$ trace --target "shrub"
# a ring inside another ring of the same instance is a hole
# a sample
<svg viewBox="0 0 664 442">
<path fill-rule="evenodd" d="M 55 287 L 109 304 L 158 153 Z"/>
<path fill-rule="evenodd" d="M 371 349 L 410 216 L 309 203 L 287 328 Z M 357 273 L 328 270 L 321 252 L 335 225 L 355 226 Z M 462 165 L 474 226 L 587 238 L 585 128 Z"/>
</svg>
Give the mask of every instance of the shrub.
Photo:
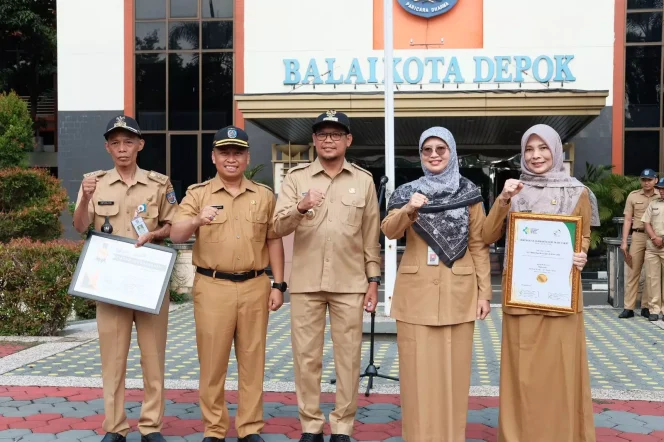
<svg viewBox="0 0 664 442">
<path fill-rule="evenodd" d="M 33 128 L 33 123 L 26 103 L 14 92 L 7 94 L 3 92 L 0 96 L 0 169 L 17 166 L 26 167 L 26 152 L 33 150 L 34 145 Z"/>
<path fill-rule="evenodd" d="M 7 244 L 0 244 L 0 335 L 16 335 L 45 336 L 54 335 L 63 328 L 72 309 L 74 298 L 66 294 L 81 250 L 81 244 L 62 240 L 44 243 L 21 239 L 12 241 Z"/>
<path fill-rule="evenodd" d="M 84 298 L 78 297 L 73 297 L 73 307 L 76 314 L 76 319 L 81 320 L 85 320 L 92 319 L 96 318 L 96 302 L 92 300 Z"/>
<path fill-rule="evenodd" d="M 59 180 L 51 176 L 44 170 L 34 169 L 8 168 L 0 171 L 0 242 L 7 242 L 13 238 L 27 237 L 35 240 L 46 241 L 58 238 L 62 232 L 62 226 L 58 217 L 66 206 L 68 199 L 65 191 L 60 184 Z"/>
</svg>

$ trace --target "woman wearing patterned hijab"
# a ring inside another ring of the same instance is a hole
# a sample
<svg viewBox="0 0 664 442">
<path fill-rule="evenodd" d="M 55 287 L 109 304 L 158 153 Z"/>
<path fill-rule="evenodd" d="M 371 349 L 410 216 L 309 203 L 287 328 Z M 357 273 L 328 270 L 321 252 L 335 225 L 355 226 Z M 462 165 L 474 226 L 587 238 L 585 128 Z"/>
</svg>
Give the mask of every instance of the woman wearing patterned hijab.
<svg viewBox="0 0 664 442">
<path fill-rule="evenodd" d="M 485 318 L 490 310 L 489 301 L 492 295 L 488 246 L 483 241 L 481 232 L 485 217 L 481 193 L 473 183 L 459 174 L 455 140 L 449 130 L 434 126 L 421 134 L 419 148 L 424 176 L 397 189 L 390 198 L 387 215 L 381 227 L 387 238 L 396 239 L 406 235 L 407 243 L 398 271 L 390 315 L 397 320 L 397 336 L 400 364 L 401 395 L 403 419 L 403 438 L 409 442 L 443 441 L 450 442 L 465 441 L 465 434 L 471 369 L 474 321 Z"/>
<path fill-rule="evenodd" d="M 500 404 L 498 438 L 499 442 L 595 442 L 595 433 L 583 315 L 581 311 L 583 303 L 579 302 L 579 313 L 568 314 L 503 306 L 503 317 L 500 386 Z M 593 194 L 581 182 L 565 174 L 562 143 L 557 132 L 547 125 L 536 125 L 527 131 L 522 138 L 521 180 L 508 180 L 485 221 L 483 235 L 486 245 L 495 242 L 503 235 L 505 220 L 510 211 L 582 216 L 583 252 L 574 254 L 574 264 L 580 271 L 585 264 L 590 238 L 590 227 L 599 225 L 597 203 Z"/>
</svg>

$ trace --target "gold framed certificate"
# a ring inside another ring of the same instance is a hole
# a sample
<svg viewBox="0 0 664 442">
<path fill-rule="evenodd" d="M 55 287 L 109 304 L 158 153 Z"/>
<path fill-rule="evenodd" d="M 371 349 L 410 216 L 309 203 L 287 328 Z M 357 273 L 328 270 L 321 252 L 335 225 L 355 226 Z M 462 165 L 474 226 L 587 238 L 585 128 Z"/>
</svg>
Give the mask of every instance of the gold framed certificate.
<svg viewBox="0 0 664 442">
<path fill-rule="evenodd" d="M 582 217 L 574 216 L 552 215 L 512 212 L 509 218 L 509 234 L 507 248 L 505 299 L 505 306 L 565 313 L 574 313 L 578 311 L 581 294 L 581 273 L 573 264 L 573 254 L 582 251 Z"/>
<path fill-rule="evenodd" d="M 148 243 L 139 248 L 135 247 L 136 240 L 103 233 L 91 230 L 86 240 L 68 291 L 70 295 L 86 298 L 153 314 L 159 314 L 177 255 L 177 251 L 168 247 Z"/>
</svg>

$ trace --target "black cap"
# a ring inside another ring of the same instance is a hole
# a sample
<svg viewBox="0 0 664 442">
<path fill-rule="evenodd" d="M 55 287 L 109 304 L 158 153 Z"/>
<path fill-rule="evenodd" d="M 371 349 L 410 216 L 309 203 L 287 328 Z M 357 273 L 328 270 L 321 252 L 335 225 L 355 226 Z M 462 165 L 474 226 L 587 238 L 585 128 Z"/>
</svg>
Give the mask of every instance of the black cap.
<svg viewBox="0 0 664 442">
<path fill-rule="evenodd" d="M 213 143 L 213 147 L 220 148 L 233 146 L 243 148 L 249 148 L 249 138 L 247 133 L 243 130 L 235 126 L 230 125 L 217 131 L 214 137 Z"/>
<path fill-rule="evenodd" d="M 106 132 L 105 130 L 104 136 L 107 140 L 109 133 L 115 130 L 125 130 L 133 133 L 137 135 L 142 139 L 142 136 L 139 125 L 133 118 L 126 116 L 122 115 L 118 115 L 110 120 L 107 125 Z"/>
<path fill-rule="evenodd" d="M 331 123 L 339 125 L 345 128 L 348 133 L 350 133 L 350 121 L 348 117 L 344 113 L 338 112 L 334 110 L 330 110 L 324 113 L 323 113 L 317 117 L 312 127 L 314 133 L 316 132 L 317 128 L 321 125 L 325 123 Z"/>
<path fill-rule="evenodd" d="M 657 174 L 654 170 L 650 169 L 646 169 L 642 171 L 640 177 L 643 178 L 657 178 Z"/>
<path fill-rule="evenodd" d="M 661 178 L 655 185 L 654 187 L 659 188 L 664 188 L 664 178 Z"/>
</svg>

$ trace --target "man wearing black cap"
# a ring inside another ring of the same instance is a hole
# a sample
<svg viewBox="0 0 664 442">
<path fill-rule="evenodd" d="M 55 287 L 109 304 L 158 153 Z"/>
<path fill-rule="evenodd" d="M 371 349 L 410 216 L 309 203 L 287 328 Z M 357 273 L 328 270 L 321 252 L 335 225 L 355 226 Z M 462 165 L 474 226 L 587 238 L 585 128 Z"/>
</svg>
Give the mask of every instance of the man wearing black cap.
<svg viewBox="0 0 664 442">
<path fill-rule="evenodd" d="M 664 264 L 664 177 L 655 186 L 659 197 L 650 203 L 642 218 L 649 239 L 646 243 L 645 261 L 646 273 L 646 285 L 648 289 L 644 294 L 649 294 L 649 303 L 650 309 L 648 317 L 649 321 L 657 321 L 662 310 L 662 267 Z"/>
<path fill-rule="evenodd" d="M 232 125 L 218 131 L 214 137 L 212 159 L 218 174 L 208 181 L 190 186 L 180 205 L 171 233 L 172 241 L 185 242 L 195 231 L 196 239 L 193 249 L 193 263 L 197 268 L 193 288 L 197 343 L 200 366 L 200 404 L 205 427 L 204 442 L 223 441 L 231 423 L 224 395 L 224 386 L 231 347 L 234 341 L 239 373 L 239 399 L 235 424 L 240 442 L 263 442 L 259 434 L 263 427 L 263 386 L 267 329 L 269 311 L 277 311 L 283 303 L 283 293 L 287 287 L 283 280 L 284 268 L 283 240 L 274 233 L 272 218 L 276 198 L 269 187 L 245 178 L 244 173 L 249 162 L 249 138 L 245 131 Z M 271 284 L 264 271 L 269 263 L 275 282 Z"/>
<path fill-rule="evenodd" d="M 619 316 L 620 319 L 633 317 L 637 298 L 640 278 L 646 250 L 646 242 L 648 237 L 641 219 L 651 201 L 658 200 L 659 196 L 653 188 L 657 182 L 657 173 L 651 169 L 644 169 L 640 176 L 641 189 L 631 192 L 627 198 L 624 211 L 624 222 L 621 249 L 625 255 L 630 269 L 625 279 L 624 309 Z M 649 318 L 648 299 L 648 288 L 646 283 L 641 298 L 641 315 Z M 632 237 L 631 244 L 628 251 L 628 237 L 631 233 Z"/>
<path fill-rule="evenodd" d="M 320 408 L 320 385 L 326 312 L 329 308 L 337 384 L 335 410 L 330 414 L 331 442 L 350 442 L 357 405 L 361 356 L 363 308 L 370 312 L 375 310 L 380 279 L 379 210 L 374 183 L 370 173 L 346 161 L 345 152 L 352 142 L 349 119 L 345 114 L 331 110 L 318 116 L 313 125 L 313 139 L 318 157 L 314 162 L 291 169 L 286 176 L 279 195 L 274 220 L 276 233 L 283 237 L 295 231 L 291 283 L 291 320 L 296 389 L 302 432 L 301 442 L 323 442 L 323 427 L 326 419 Z"/>
<path fill-rule="evenodd" d="M 136 120 L 120 114 L 110 121 L 104 134 L 106 150 L 111 155 L 115 168 L 107 171 L 102 170 L 85 174 L 79 192 L 73 220 L 74 228 L 83 234 L 93 222 L 95 230 L 137 240 L 137 247 L 149 242 L 158 243 L 168 237 L 177 206 L 175 195 L 168 177 L 153 171 L 146 171 L 137 167 L 137 156 L 145 144 Z M 165 440 L 160 433 L 165 404 L 164 389 L 164 372 L 169 302 L 169 298 L 165 297 L 159 314 L 155 315 L 109 304 L 97 302 L 97 318 L 102 366 L 105 418 L 102 428 L 106 433 L 102 442 L 124 442 L 130 429 L 124 407 L 126 364 L 131 339 L 132 325 L 136 324 L 143 374 L 145 395 L 138 425 L 142 442 L 160 442 Z"/>
</svg>

